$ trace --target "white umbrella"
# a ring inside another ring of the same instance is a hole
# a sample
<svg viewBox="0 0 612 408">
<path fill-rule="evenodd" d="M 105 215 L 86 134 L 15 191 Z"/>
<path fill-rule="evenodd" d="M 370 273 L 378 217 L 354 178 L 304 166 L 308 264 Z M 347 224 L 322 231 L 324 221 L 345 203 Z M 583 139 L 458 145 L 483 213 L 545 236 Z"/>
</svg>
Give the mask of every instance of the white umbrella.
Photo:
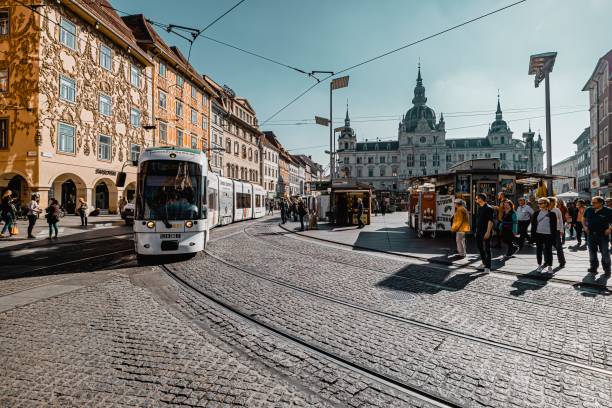
<svg viewBox="0 0 612 408">
<path fill-rule="evenodd" d="M 563 193 L 557 195 L 558 198 L 569 199 L 578 198 L 579 196 L 580 195 L 576 192 L 570 191 Z"/>
</svg>

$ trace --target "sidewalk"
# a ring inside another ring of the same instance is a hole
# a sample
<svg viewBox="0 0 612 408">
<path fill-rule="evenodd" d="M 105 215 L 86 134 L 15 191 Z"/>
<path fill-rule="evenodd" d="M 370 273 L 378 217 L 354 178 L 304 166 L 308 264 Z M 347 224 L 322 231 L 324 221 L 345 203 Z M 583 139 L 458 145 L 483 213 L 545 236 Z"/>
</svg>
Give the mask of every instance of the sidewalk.
<svg viewBox="0 0 612 408">
<path fill-rule="evenodd" d="M 88 227 L 81 227 L 80 217 L 71 215 L 67 215 L 59 220 L 58 227 L 59 233 L 58 235 L 63 242 L 78 240 L 86 238 L 94 238 L 112 235 L 131 233 L 132 227 L 125 227 L 125 222 L 121 219 L 119 215 L 103 215 L 95 217 L 88 217 Z M 28 220 L 22 220 L 16 222 L 20 233 L 9 238 L 0 238 L 0 251 L 17 247 L 31 247 L 44 246 L 48 244 L 47 239 L 49 233 L 48 226 L 45 218 L 41 216 L 36 223 L 33 232 L 37 239 L 28 239 L 27 234 Z M 0 223 L 0 231 L 4 224 Z"/>
<path fill-rule="evenodd" d="M 460 267 L 475 267 L 480 264 L 474 239 L 468 237 L 468 258 L 454 262 L 447 256 L 455 252 L 455 243 L 450 234 L 438 234 L 435 239 L 427 237 L 419 239 L 415 232 L 407 224 L 407 212 L 397 212 L 383 216 L 371 216 L 371 224 L 361 229 L 354 227 L 345 227 L 337 228 L 325 223 L 319 223 L 319 229 L 300 232 L 298 234 L 339 244 L 353 246 L 357 250 L 371 250 L 387 252 L 399 255 L 419 258 L 430 262 L 448 264 Z M 574 248 L 576 240 L 568 240 L 564 246 L 566 266 L 559 270 L 555 251 L 553 266 L 555 272 L 552 279 L 567 282 L 592 285 L 601 287 L 612 284 L 602 273 L 601 265 L 598 275 L 587 274 L 589 265 L 588 252 L 584 245 L 579 249 Z M 492 267 L 493 271 L 543 279 L 546 275 L 535 272 L 537 266 L 535 248 L 528 246 L 504 263 L 501 258 L 505 253 L 505 249 L 492 249 L 493 258 Z M 299 231 L 299 222 L 287 222 L 283 227 L 288 230 Z"/>
</svg>

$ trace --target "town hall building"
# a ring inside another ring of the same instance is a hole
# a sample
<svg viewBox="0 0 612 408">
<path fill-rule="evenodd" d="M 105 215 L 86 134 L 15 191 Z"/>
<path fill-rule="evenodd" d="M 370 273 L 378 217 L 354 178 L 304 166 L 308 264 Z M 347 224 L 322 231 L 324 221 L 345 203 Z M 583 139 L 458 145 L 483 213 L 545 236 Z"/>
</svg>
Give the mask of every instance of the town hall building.
<svg viewBox="0 0 612 408">
<path fill-rule="evenodd" d="M 523 134 L 522 140 L 513 138 L 513 133 L 503 118 L 499 97 L 494 120 L 491 124 L 486 137 L 475 138 L 447 139 L 443 113 L 437 121 L 435 111 L 426 105 L 425 89 L 419 67 L 412 106 L 403 117 L 399 125 L 397 141 L 373 141 L 357 142 L 357 134 L 350 124 L 348 109 L 346 114 L 345 125 L 339 129 L 337 178 L 350 178 L 360 182 L 370 184 L 375 190 L 385 190 L 398 191 L 403 189 L 400 181 L 414 176 L 442 174 L 450 167 L 463 161 L 482 158 L 500 158 L 502 169 L 543 172 L 543 150 L 541 137 L 536 138 L 531 129 Z"/>
</svg>

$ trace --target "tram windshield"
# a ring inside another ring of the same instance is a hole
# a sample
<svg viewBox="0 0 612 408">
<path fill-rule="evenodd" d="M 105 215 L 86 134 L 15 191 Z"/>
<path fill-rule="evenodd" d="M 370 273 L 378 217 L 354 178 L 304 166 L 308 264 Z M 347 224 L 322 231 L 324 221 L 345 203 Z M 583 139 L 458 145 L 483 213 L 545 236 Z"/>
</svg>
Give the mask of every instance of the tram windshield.
<svg viewBox="0 0 612 408">
<path fill-rule="evenodd" d="M 197 163 L 189 162 L 165 160 L 154 160 L 141 163 L 138 186 L 139 193 L 136 199 L 136 219 L 159 220 L 164 221 L 197 219 L 201 218 L 202 177 L 201 168 Z"/>
</svg>

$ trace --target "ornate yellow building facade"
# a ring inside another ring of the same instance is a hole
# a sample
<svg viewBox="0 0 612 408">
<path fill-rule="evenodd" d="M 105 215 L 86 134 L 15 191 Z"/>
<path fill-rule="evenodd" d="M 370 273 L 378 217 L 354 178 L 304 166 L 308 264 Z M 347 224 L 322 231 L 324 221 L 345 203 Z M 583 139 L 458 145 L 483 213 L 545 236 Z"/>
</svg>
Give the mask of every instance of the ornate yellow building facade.
<svg viewBox="0 0 612 408">
<path fill-rule="evenodd" d="M 0 17 L 6 18 L 7 29 L 0 36 L 0 76 L 5 71 L 7 79 L 6 92 L 0 92 L 0 126 L 4 126 L 0 138 L 0 191 L 9 188 L 19 196 L 22 205 L 26 204 L 31 193 L 39 192 L 43 206 L 54 196 L 69 212 L 73 211 L 79 197 L 85 198 L 90 205 L 112 213 L 117 211 L 119 197 L 132 195 L 135 189 L 136 169 L 128 163 L 145 147 L 152 143 L 152 135 L 145 128 L 152 124 L 152 60 L 137 45 L 131 31 L 105 2 L 50 2 L 32 9 L 13 1 L 1 1 Z M 124 166 L 128 175 L 125 189 L 115 186 L 115 176 Z"/>
</svg>

